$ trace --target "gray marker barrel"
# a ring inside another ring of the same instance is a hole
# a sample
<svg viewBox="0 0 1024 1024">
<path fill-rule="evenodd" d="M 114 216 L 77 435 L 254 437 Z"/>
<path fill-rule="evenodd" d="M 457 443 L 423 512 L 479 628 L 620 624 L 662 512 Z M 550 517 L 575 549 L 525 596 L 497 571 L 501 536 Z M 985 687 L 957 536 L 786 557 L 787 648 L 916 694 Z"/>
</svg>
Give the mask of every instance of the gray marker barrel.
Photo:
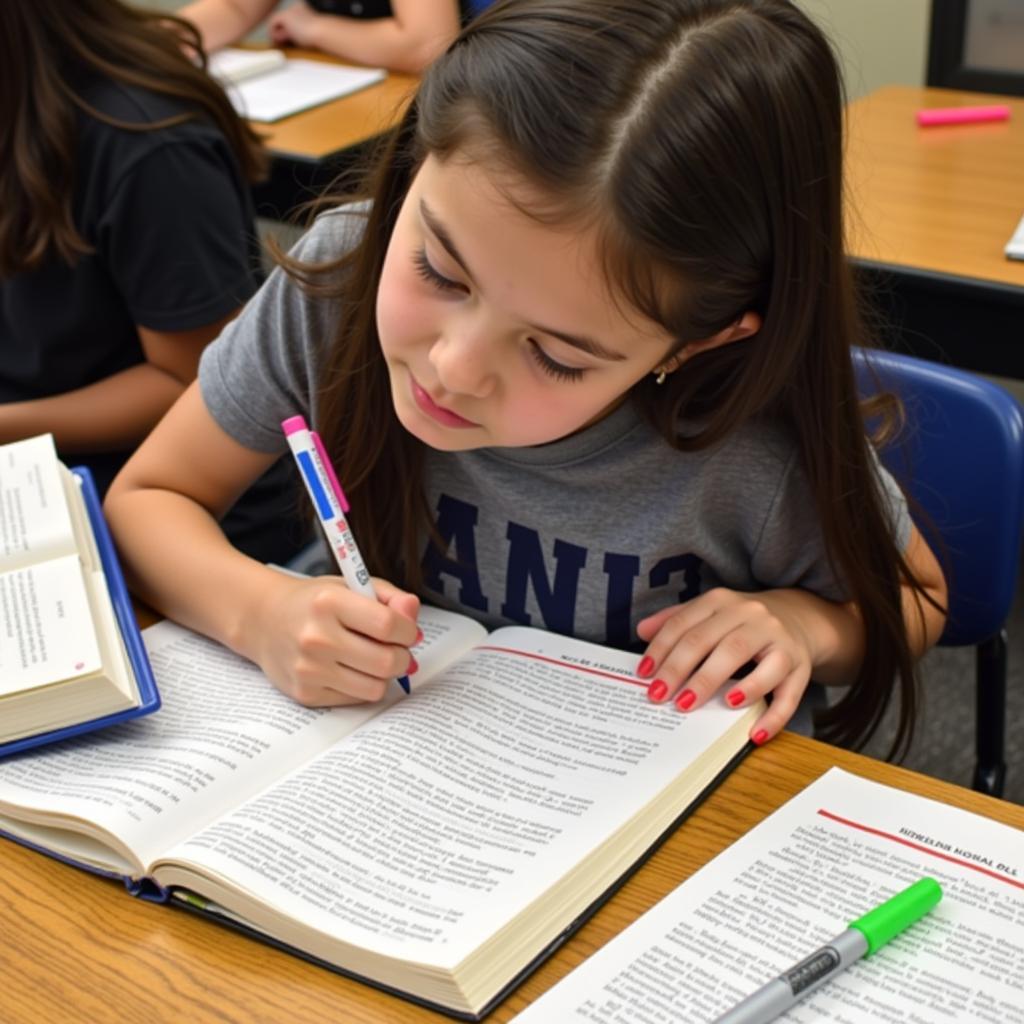
<svg viewBox="0 0 1024 1024">
<path fill-rule="evenodd" d="M 768 1024 L 817 987 L 864 956 L 868 949 L 868 941 L 860 931 L 851 928 L 759 989 L 729 1011 L 715 1020 L 712 1024 Z"/>
</svg>

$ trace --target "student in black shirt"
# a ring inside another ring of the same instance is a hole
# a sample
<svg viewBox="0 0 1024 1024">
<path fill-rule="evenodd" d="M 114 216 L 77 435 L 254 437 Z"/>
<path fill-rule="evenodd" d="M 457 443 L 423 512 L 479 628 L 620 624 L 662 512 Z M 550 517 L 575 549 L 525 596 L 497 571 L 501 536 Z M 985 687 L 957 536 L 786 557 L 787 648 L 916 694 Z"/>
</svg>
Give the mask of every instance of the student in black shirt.
<svg viewBox="0 0 1024 1024">
<path fill-rule="evenodd" d="M 259 258 L 248 182 L 262 175 L 265 158 L 254 135 L 236 115 L 219 87 L 184 56 L 182 46 L 197 42 L 191 25 L 130 9 L 118 0 L 0 2 L 0 443 L 52 431 L 64 462 L 89 465 L 102 492 L 130 453 L 195 377 L 201 351 L 259 286 Z M 243 535 L 256 526 L 248 516 Z"/>
<path fill-rule="evenodd" d="M 206 50 L 212 51 L 235 42 L 268 18 L 269 37 L 275 45 L 289 45 L 320 50 L 348 61 L 409 72 L 420 72 L 454 40 L 461 23 L 488 5 L 492 0 L 303 0 L 273 14 L 279 0 L 194 0 L 178 12 L 197 26 Z"/>
</svg>

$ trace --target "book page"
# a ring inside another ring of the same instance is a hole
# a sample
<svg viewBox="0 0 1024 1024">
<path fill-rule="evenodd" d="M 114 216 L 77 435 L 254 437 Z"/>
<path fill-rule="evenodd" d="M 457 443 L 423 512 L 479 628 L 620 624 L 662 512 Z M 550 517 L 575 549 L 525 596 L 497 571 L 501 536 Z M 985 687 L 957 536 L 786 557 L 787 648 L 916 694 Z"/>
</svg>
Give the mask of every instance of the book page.
<svg viewBox="0 0 1024 1024">
<path fill-rule="evenodd" d="M 0 761 L 0 828 L 31 839 L 27 820 L 43 825 L 57 817 L 71 827 L 77 818 L 118 839 L 122 855 L 116 866 L 126 869 L 123 849 L 144 866 L 170 845 L 289 771 L 401 698 L 398 688 L 382 703 L 333 709 L 306 709 L 275 689 L 256 666 L 208 639 L 165 620 L 142 633 L 163 700 L 160 713 Z M 416 652 L 425 673 L 455 655 L 460 637 L 464 646 L 484 630 L 476 624 L 450 613 L 425 608 L 421 617 L 426 641 Z M 38 832 L 40 844 L 51 848 L 59 844 L 59 834 Z"/>
<path fill-rule="evenodd" d="M 968 1022 L 972 1024 L 1024 1024 L 1024 833 L 974 814 L 832 769 L 703 868 L 516 1018 L 522 1024 L 555 1021 L 584 1024 L 651 1024 L 679 1020 L 698 1024 L 715 1019 L 753 991 L 845 930 L 848 924 L 921 877 L 930 875 L 943 887 L 943 898 L 935 909 L 872 956 L 856 963 L 777 1019 L 790 1024 L 879 1022 Z"/>
<path fill-rule="evenodd" d="M 77 555 L 68 555 L 0 574 L 0 699 L 99 672 L 101 666 L 101 656 L 81 565 Z"/>
<path fill-rule="evenodd" d="M 740 731 L 730 754 L 743 743 L 751 717 L 717 702 L 689 716 L 647 701 L 644 683 L 633 675 L 637 657 L 535 630 L 501 629 L 425 686 L 280 783 L 172 851 L 166 859 L 200 866 L 208 876 L 229 880 L 232 889 L 254 894 L 264 907 L 206 884 L 191 887 L 297 945 L 310 938 L 289 934 L 288 917 L 306 927 L 386 954 L 449 967 L 461 961 L 502 925 L 524 910 L 638 814 L 649 816 L 656 836 L 674 819 L 679 807 L 658 807 L 655 798 L 664 785 L 732 728 Z M 588 882 L 602 890 L 650 844 L 650 836 L 622 846 Z M 179 882 L 189 875 L 160 865 L 156 877 Z M 316 947 L 317 954 L 330 956 L 329 946 Z M 536 954 L 534 938 L 523 944 Z"/>
<path fill-rule="evenodd" d="M 75 551 L 74 536 L 65 497 L 62 475 L 64 471 L 58 462 L 52 436 L 47 434 L 0 446 L 0 570 L 9 570 Z"/>
<path fill-rule="evenodd" d="M 383 69 L 349 66 L 338 63 L 289 58 L 282 67 L 225 87 L 228 96 L 239 115 L 254 121 L 270 123 L 290 115 L 363 89 L 385 78 L 387 73 Z"/>
</svg>

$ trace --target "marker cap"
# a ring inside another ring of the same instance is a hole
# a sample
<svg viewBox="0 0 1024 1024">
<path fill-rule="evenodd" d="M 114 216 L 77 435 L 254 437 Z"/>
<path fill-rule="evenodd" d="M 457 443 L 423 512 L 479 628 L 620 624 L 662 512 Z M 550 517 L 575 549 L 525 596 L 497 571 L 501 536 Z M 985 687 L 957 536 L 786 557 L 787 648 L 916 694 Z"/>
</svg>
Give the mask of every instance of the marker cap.
<svg viewBox="0 0 1024 1024">
<path fill-rule="evenodd" d="M 995 105 L 936 108 L 927 108 L 916 112 L 916 121 L 921 126 L 955 125 L 1009 120 L 1011 114 L 1010 107 L 1001 103 Z"/>
<path fill-rule="evenodd" d="M 295 432 L 307 430 L 307 425 L 303 416 L 299 415 L 295 415 L 282 421 L 281 426 L 285 435 L 288 436 Z"/>
<path fill-rule="evenodd" d="M 849 925 L 863 934 L 868 944 L 868 956 L 874 953 L 898 934 L 925 915 L 941 900 L 942 890 L 938 883 L 929 876 L 921 879 Z"/>
</svg>

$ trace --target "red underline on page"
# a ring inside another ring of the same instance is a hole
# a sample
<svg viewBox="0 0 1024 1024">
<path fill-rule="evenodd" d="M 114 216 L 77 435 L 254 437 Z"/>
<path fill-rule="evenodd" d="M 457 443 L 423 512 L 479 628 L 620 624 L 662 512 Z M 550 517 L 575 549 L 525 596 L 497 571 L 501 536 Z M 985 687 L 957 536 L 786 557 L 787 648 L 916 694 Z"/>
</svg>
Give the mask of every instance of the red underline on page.
<svg viewBox="0 0 1024 1024">
<path fill-rule="evenodd" d="M 588 673 L 637 686 L 647 688 L 648 682 L 646 681 L 564 661 L 559 659 L 530 652 L 493 645 L 478 645 L 474 650 L 487 650 L 530 658 L 562 667 Z"/>
<path fill-rule="evenodd" d="M 890 833 L 879 830 L 866 825 L 843 818 L 823 809 L 819 809 L 817 813 L 822 816 L 834 821 L 871 834 L 890 840 L 941 859 L 973 870 L 1018 888 L 1024 889 L 1024 883 L 1010 878 L 997 872 L 967 860 L 961 859 Z"/>
</svg>

